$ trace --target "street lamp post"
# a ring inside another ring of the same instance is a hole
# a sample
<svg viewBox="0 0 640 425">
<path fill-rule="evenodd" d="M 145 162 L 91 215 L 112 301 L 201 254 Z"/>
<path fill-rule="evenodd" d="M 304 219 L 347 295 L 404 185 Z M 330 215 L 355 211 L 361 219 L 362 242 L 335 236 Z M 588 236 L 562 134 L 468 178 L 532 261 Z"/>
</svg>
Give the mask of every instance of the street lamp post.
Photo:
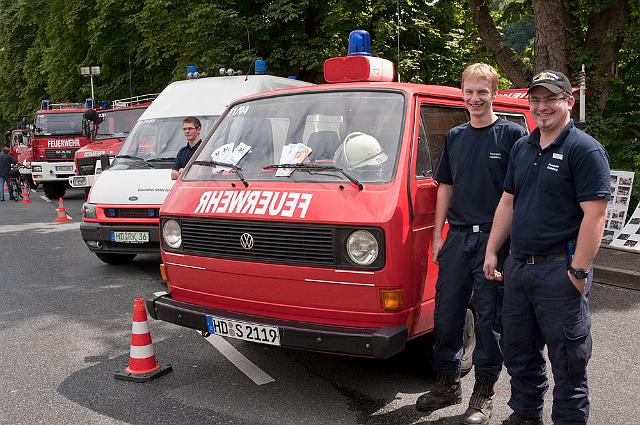
<svg viewBox="0 0 640 425">
<path fill-rule="evenodd" d="M 95 99 L 94 93 L 93 76 L 97 76 L 100 75 L 100 66 L 80 66 L 80 71 L 81 75 L 85 76 L 90 78 L 91 88 L 91 97 L 94 101 Z"/>
</svg>

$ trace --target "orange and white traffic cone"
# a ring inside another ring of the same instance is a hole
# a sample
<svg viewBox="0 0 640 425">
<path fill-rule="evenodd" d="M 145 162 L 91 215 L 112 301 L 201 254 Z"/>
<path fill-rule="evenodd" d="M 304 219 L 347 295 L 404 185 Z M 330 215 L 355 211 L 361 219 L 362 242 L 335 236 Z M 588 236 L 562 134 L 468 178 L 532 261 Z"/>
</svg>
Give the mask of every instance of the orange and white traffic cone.
<svg viewBox="0 0 640 425">
<path fill-rule="evenodd" d="M 118 379 L 136 382 L 145 382 L 159 377 L 171 371 L 173 367 L 169 364 L 162 366 L 156 361 L 154 348 L 149 330 L 146 311 L 143 298 L 136 298 L 134 302 L 129 366 L 121 371 L 115 371 L 115 378 Z"/>
<path fill-rule="evenodd" d="M 61 196 L 59 199 L 59 205 L 57 210 L 58 214 L 56 220 L 54 221 L 59 222 L 65 222 L 70 221 L 70 220 L 66 214 L 66 212 L 63 203 L 63 199 Z"/>
<path fill-rule="evenodd" d="M 21 203 L 26 204 L 31 203 L 30 197 L 28 189 L 27 183 L 24 184 L 23 193 L 23 199 L 21 202 Z"/>
</svg>

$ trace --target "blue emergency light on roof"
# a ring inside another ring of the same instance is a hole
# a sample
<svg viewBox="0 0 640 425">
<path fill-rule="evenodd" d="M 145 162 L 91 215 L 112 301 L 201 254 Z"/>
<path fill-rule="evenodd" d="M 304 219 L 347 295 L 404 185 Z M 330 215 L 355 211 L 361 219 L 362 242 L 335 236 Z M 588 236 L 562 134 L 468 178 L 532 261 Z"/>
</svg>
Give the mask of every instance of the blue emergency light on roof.
<svg viewBox="0 0 640 425">
<path fill-rule="evenodd" d="M 186 75 L 187 79 L 196 79 L 200 77 L 200 73 L 198 73 L 197 68 L 196 66 L 187 66 L 187 73 Z"/>
<path fill-rule="evenodd" d="M 343 57 L 330 58 L 325 61 L 324 66 L 324 78 L 328 83 L 351 82 L 391 82 L 394 78 L 394 65 L 391 61 L 378 57 L 372 57 L 370 50 L 370 37 L 368 32 L 363 30 L 355 30 L 350 33 L 349 38 L 348 55 Z"/>
<path fill-rule="evenodd" d="M 50 105 L 50 101 L 48 100 L 42 100 L 41 105 L 41 109 L 44 110 L 48 110 Z"/>
<path fill-rule="evenodd" d="M 102 109 L 107 109 L 109 108 L 109 104 L 108 101 L 104 100 L 102 102 L 101 100 L 100 107 Z"/>
<path fill-rule="evenodd" d="M 354 30 L 349 34 L 348 45 L 348 52 L 347 56 L 371 56 L 370 41 L 370 37 L 369 33 L 365 30 Z"/>
<path fill-rule="evenodd" d="M 258 75 L 262 75 L 266 74 L 267 67 L 266 62 L 266 61 L 261 58 L 258 58 L 255 62 L 255 74 Z"/>
<path fill-rule="evenodd" d="M 89 109 L 93 108 L 94 106 L 94 100 L 90 98 L 87 98 L 85 102 L 85 107 Z"/>
</svg>

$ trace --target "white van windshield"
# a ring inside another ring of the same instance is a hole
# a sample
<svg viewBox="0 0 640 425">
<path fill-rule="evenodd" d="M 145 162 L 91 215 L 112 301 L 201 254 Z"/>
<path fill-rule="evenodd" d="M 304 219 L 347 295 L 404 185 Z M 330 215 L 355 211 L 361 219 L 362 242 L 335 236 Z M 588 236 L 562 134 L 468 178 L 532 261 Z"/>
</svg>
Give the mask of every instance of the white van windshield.
<svg viewBox="0 0 640 425">
<path fill-rule="evenodd" d="M 182 131 L 182 122 L 185 117 L 172 117 L 170 118 L 161 118 L 138 121 L 123 144 L 114 160 L 112 169 L 145 168 L 172 168 L 177 152 L 187 143 Z M 198 117 L 202 125 L 201 136 L 205 135 L 215 122 L 218 116 Z"/>
<path fill-rule="evenodd" d="M 362 183 L 381 183 L 390 181 L 394 176 L 403 127 L 405 98 L 401 93 L 386 91 L 333 91 L 279 96 L 240 103 L 229 110 L 183 177 L 184 180 L 238 180 L 237 171 L 247 180 L 332 181 L 343 181 L 353 178 Z M 299 169 L 283 168 L 281 164 L 300 164 Z M 225 167 L 219 164 L 231 164 L 241 170 Z"/>
</svg>

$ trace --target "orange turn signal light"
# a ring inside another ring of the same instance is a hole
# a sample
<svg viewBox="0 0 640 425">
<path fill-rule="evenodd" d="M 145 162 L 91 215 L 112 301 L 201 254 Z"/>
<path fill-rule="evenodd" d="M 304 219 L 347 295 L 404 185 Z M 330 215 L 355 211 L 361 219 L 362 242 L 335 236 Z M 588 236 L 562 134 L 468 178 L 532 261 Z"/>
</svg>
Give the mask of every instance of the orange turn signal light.
<svg viewBox="0 0 640 425">
<path fill-rule="evenodd" d="M 165 266 L 164 263 L 161 263 L 160 266 L 160 271 L 161 277 L 163 281 L 168 282 L 168 274 Z"/>
<path fill-rule="evenodd" d="M 394 311 L 400 309 L 404 306 L 403 301 L 403 294 L 401 289 L 395 289 L 393 290 L 381 290 L 381 294 L 382 308 L 385 310 Z"/>
</svg>

